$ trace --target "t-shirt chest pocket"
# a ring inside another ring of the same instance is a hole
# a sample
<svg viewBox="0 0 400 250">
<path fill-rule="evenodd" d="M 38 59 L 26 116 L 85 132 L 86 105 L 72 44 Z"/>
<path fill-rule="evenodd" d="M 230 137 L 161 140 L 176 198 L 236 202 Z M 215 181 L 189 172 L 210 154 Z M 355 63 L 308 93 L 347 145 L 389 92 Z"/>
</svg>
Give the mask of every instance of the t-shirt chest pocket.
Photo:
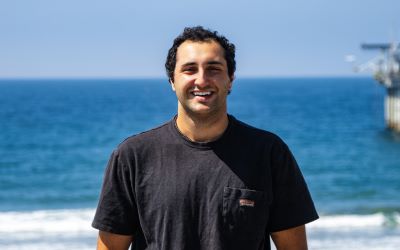
<svg viewBox="0 0 400 250">
<path fill-rule="evenodd" d="M 238 188 L 224 187 L 223 206 L 223 217 L 225 229 L 229 237 L 233 237 L 233 239 L 243 241 L 257 241 L 265 237 L 266 226 L 268 221 L 268 198 L 265 192 L 247 189 L 240 189 Z"/>
</svg>

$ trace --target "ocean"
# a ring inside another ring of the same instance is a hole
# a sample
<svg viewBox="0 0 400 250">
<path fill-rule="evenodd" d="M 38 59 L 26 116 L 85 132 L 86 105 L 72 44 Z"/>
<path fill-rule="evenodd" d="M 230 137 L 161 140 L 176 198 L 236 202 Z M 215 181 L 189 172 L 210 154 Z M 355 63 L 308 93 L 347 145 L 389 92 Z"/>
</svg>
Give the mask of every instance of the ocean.
<svg viewBox="0 0 400 250">
<path fill-rule="evenodd" d="M 113 149 L 126 137 L 154 127 L 171 119 L 176 112 L 176 98 L 166 79 L 46 80 L 8 80 L 2 79 L 0 86 L 0 250 L 31 249 L 94 249 L 98 232 L 90 227 L 97 202 L 105 166 Z M 248 124 L 276 133 L 288 144 L 300 165 L 321 218 L 307 226 L 309 249 L 398 249 L 400 241 L 400 135 L 385 128 L 383 109 L 385 89 L 369 78 L 265 78 L 239 79 L 234 82 L 233 90 L 228 99 L 228 112 Z"/>
</svg>

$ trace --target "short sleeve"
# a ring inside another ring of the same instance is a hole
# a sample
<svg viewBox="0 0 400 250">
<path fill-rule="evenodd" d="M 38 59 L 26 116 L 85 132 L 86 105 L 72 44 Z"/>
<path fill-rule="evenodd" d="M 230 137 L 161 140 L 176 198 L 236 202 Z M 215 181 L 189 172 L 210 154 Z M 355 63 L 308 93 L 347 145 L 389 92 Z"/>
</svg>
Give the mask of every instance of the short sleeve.
<svg viewBox="0 0 400 250">
<path fill-rule="evenodd" d="M 272 200 L 268 230 L 272 232 L 280 231 L 306 224 L 319 218 L 306 183 L 295 159 L 286 144 L 283 141 L 279 140 L 274 146 L 271 154 L 272 164 L 273 199 Z"/>
<path fill-rule="evenodd" d="M 135 201 L 133 189 L 133 183 L 134 177 L 133 170 L 122 163 L 119 151 L 115 149 L 110 158 L 105 173 L 101 192 L 98 205 L 92 225 L 95 228 L 104 231 L 117 234 L 128 235 L 133 235 L 139 227 L 136 202 Z"/>
</svg>

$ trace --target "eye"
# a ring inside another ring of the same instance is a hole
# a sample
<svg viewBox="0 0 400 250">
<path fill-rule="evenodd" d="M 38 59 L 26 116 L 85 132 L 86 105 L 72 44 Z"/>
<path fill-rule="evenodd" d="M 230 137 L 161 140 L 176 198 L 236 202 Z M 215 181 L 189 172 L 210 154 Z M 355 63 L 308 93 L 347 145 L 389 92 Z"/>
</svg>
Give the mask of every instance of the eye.
<svg viewBox="0 0 400 250">
<path fill-rule="evenodd" d="M 217 73 L 221 71 L 221 68 L 217 67 L 210 67 L 209 66 L 208 71 L 212 73 Z"/>
<path fill-rule="evenodd" d="M 197 68 L 195 67 L 186 67 L 188 68 L 184 68 L 183 67 L 182 72 L 187 73 L 193 73 L 197 71 Z"/>
</svg>

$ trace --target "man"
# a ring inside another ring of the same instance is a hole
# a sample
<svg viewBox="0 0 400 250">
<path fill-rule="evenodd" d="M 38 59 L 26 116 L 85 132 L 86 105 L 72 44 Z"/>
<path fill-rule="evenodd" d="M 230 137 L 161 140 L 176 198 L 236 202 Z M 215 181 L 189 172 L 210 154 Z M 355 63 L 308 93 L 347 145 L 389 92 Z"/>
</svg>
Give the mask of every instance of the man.
<svg viewBox="0 0 400 250">
<path fill-rule="evenodd" d="M 113 153 L 106 170 L 102 191 L 93 226 L 100 230 L 97 249 L 128 249 L 132 242 L 132 249 L 209 250 L 216 249 L 237 250 L 251 250 L 270 249 L 270 235 L 278 249 L 307 249 L 305 224 L 318 218 L 311 198 L 298 166 L 287 146 L 276 135 L 247 125 L 227 114 L 227 96 L 232 89 L 235 67 L 235 47 L 224 37 L 201 27 L 187 28 L 176 38 L 167 58 L 166 67 L 170 83 L 178 99 L 178 115 L 162 126 L 126 139 Z"/>
</svg>

